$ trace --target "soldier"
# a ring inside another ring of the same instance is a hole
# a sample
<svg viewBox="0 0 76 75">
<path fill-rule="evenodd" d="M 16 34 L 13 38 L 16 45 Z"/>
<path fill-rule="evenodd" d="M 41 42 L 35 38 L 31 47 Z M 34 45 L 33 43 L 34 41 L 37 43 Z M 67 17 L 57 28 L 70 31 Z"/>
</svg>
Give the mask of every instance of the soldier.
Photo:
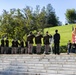
<svg viewBox="0 0 76 75">
<path fill-rule="evenodd" d="M 5 53 L 7 53 L 9 48 L 9 42 L 8 38 L 6 38 L 5 43 L 6 50 Z"/>
<path fill-rule="evenodd" d="M 21 51 L 21 55 L 23 53 L 24 49 L 24 41 L 22 39 L 20 42 Z"/>
<path fill-rule="evenodd" d="M 36 49 L 37 54 L 41 54 L 41 47 L 42 41 L 41 40 L 43 36 L 42 36 L 40 32 L 39 31 L 35 38 L 35 43 L 37 44 Z"/>
<path fill-rule="evenodd" d="M 12 43 L 12 49 L 11 53 L 13 54 L 15 52 L 14 49 L 14 42 L 15 40 L 13 38 Z"/>
<path fill-rule="evenodd" d="M 50 45 L 49 41 L 50 35 L 49 37 L 48 32 L 47 30 L 46 34 L 43 39 L 45 47 L 45 54 L 50 54 L 48 53 L 49 51 L 49 43 Z"/>
<path fill-rule="evenodd" d="M 32 54 L 33 44 L 33 38 L 35 37 L 34 33 L 33 35 L 31 31 L 27 37 L 28 47 L 28 53 L 31 54 Z"/>
<path fill-rule="evenodd" d="M 28 51 L 28 43 L 29 42 L 25 41 L 25 53 L 29 52 Z"/>
<path fill-rule="evenodd" d="M 12 53 L 15 53 L 16 55 L 18 48 L 18 44 L 19 46 L 18 40 L 13 40 L 12 43 Z"/>
<path fill-rule="evenodd" d="M 15 43 L 15 55 L 18 51 L 18 49 L 19 43 L 17 39 L 16 39 L 14 43 Z"/>
<path fill-rule="evenodd" d="M 59 49 L 60 37 L 60 33 L 59 35 L 58 30 L 55 30 L 54 39 L 54 48 L 55 54 L 59 54 L 57 55 L 61 54 L 59 53 Z"/>
<path fill-rule="evenodd" d="M 4 52 L 4 36 L 1 40 L 1 54 L 5 53 Z"/>
</svg>

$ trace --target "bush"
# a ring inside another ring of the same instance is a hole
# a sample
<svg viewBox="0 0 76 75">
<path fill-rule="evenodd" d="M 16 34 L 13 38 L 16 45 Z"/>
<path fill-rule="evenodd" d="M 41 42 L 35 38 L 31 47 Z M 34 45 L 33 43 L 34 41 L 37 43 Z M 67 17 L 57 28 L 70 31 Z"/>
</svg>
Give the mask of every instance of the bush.
<svg viewBox="0 0 76 75">
<path fill-rule="evenodd" d="M 67 47 L 65 46 L 60 46 L 60 53 L 66 53 L 67 51 Z"/>
</svg>

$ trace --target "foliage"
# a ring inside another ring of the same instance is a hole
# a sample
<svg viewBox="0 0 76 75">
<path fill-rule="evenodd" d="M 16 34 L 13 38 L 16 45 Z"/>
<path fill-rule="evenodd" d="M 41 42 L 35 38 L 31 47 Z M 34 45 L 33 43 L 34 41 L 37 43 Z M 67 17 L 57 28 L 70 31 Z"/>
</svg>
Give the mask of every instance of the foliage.
<svg viewBox="0 0 76 75">
<path fill-rule="evenodd" d="M 76 23 L 76 10 L 74 9 L 67 9 L 66 14 L 65 12 L 66 19 L 68 23 Z"/>
<path fill-rule="evenodd" d="M 50 3 L 49 5 L 48 3 L 46 11 L 47 19 L 47 26 L 45 27 L 49 27 L 58 26 L 59 22 L 58 17 L 56 17 L 55 11 Z"/>
<path fill-rule="evenodd" d="M 19 39 L 20 40 L 25 38 L 23 37 L 28 36 L 25 34 L 27 34 L 31 31 L 35 31 L 33 30 L 38 31 L 42 31 L 43 33 L 44 28 L 49 27 L 55 26 L 59 25 L 59 21 L 57 17 L 56 16 L 55 12 L 52 6 L 50 5 L 52 4 L 48 4 L 47 7 L 42 6 L 44 7 L 40 10 L 40 6 L 38 5 L 37 5 L 35 10 L 33 12 L 33 8 L 29 6 L 24 7 L 26 8 L 20 9 L 19 8 L 17 9 L 14 8 L 9 10 L 10 11 L 3 10 L 2 16 L 1 14 L 0 17 L 0 33 L 1 33 L 0 37 L 6 37 L 7 36 L 11 39 Z"/>
</svg>

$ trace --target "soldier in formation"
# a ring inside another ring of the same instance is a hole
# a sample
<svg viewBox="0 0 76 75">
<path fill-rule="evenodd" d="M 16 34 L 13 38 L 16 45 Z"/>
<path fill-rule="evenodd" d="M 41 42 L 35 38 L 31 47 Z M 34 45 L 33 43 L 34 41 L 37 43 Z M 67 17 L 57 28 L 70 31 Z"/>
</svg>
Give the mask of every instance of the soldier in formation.
<svg viewBox="0 0 76 75">
<path fill-rule="evenodd" d="M 19 43 L 18 39 L 13 39 L 12 42 L 11 50 L 11 54 L 15 54 L 20 53 L 21 54 L 25 53 L 32 54 L 33 52 L 33 45 L 35 42 L 36 46 L 36 54 L 41 54 L 42 50 L 42 43 L 44 46 L 44 53 L 46 54 L 50 54 L 51 51 L 53 54 L 52 43 L 53 45 L 53 41 L 54 39 L 54 44 L 55 54 L 59 54 L 59 49 L 60 37 L 60 33 L 59 35 L 58 30 L 54 31 L 56 32 L 53 37 L 51 34 L 49 36 L 48 30 L 45 35 L 45 36 L 42 35 L 40 31 L 38 31 L 36 36 L 31 32 L 28 34 L 26 38 L 27 38 L 26 43 L 22 38 L 22 41 L 21 39 Z M 9 45 L 9 41 L 7 37 L 5 41 L 3 37 L 1 40 L 1 53 L 3 54 L 4 53 L 8 53 Z M 19 52 L 19 48 L 20 46 L 20 50 Z M 4 49 L 5 47 L 5 51 Z"/>
</svg>

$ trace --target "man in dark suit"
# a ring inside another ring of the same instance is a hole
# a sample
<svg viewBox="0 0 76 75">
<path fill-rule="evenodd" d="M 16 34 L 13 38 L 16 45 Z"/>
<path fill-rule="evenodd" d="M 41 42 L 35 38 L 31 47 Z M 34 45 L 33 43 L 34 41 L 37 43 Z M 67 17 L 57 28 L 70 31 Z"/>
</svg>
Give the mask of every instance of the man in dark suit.
<svg viewBox="0 0 76 75">
<path fill-rule="evenodd" d="M 55 30 L 54 39 L 54 48 L 55 54 L 59 54 L 58 55 L 60 54 L 59 50 L 60 38 L 60 33 L 59 35 L 58 30 Z"/>
</svg>

